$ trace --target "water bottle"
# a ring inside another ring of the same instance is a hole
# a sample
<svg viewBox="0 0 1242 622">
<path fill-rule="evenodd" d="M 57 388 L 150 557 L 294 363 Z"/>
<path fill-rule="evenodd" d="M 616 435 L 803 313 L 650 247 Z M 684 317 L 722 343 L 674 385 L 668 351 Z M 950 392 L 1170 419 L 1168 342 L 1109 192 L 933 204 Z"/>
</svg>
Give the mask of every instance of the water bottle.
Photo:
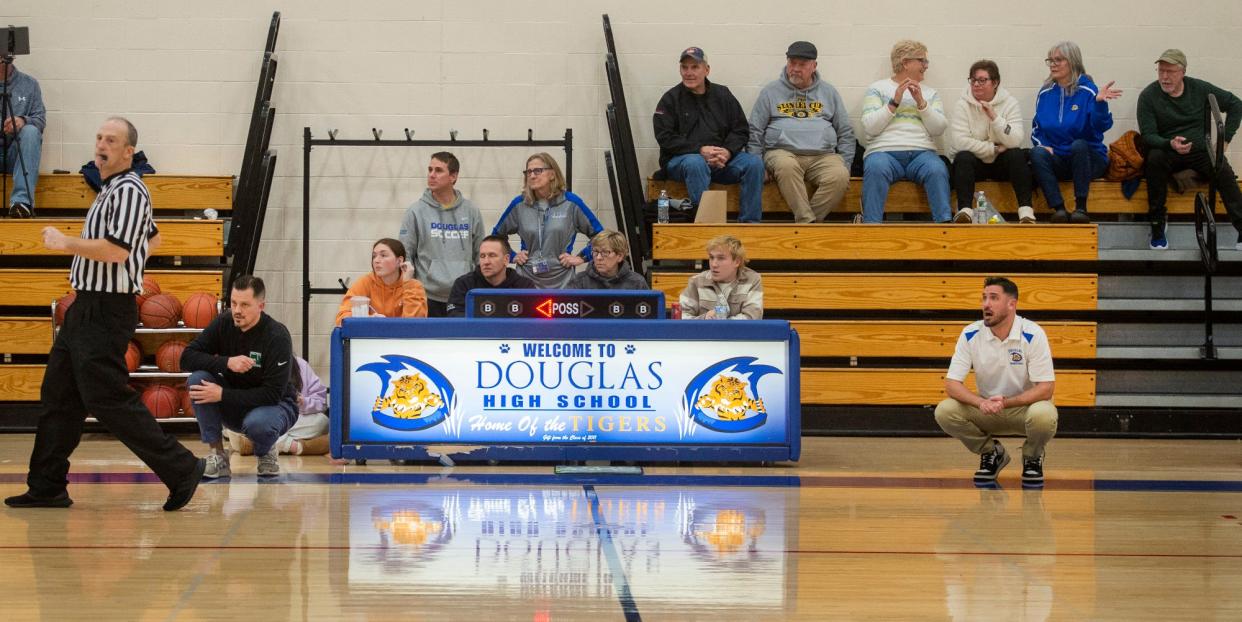
<svg viewBox="0 0 1242 622">
<path fill-rule="evenodd" d="M 984 191 L 976 191 L 975 196 L 973 214 L 973 224 L 983 224 L 988 222 L 990 204 L 987 199 Z"/>
<path fill-rule="evenodd" d="M 669 215 L 670 201 L 666 190 L 661 190 L 661 191 L 657 200 L 657 223 L 666 224 L 670 222 Z"/>
</svg>

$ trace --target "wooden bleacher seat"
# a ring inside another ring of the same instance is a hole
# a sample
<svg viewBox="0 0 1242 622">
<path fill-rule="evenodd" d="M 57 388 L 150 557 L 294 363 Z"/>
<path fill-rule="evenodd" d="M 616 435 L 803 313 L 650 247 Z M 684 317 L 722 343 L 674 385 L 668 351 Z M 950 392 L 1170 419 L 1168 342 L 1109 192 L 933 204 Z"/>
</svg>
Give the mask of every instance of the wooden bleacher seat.
<svg viewBox="0 0 1242 622">
<path fill-rule="evenodd" d="M 157 219 L 156 223 L 161 232 L 161 243 L 152 256 L 222 256 L 224 252 L 224 222 L 219 220 Z M 57 256 L 63 254 L 45 250 L 42 241 L 42 228 L 52 225 L 71 237 L 79 237 L 84 224 L 82 219 L 60 218 L 38 218 L 34 219 L 0 219 L 0 256 Z"/>
<path fill-rule="evenodd" d="M 848 405 L 934 405 L 946 397 L 943 387 L 946 369 L 850 368 L 803 368 L 801 375 L 801 394 L 803 404 Z M 1056 370 L 1055 403 L 1059 406 L 1095 406 L 1096 373 L 1091 370 Z M 971 390 L 975 390 L 972 373 L 965 382 Z"/>
<path fill-rule="evenodd" d="M 0 365 L 0 401 L 38 401 L 40 397 L 40 389 L 44 373 L 45 365 L 15 364 Z"/>
<path fill-rule="evenodd" d="M 233 194 L 233 178 L 226 176 L 190 176 L 153 174 L 143 177 L 151 196 L 153 210 L 198 210 L 210 208 L 222 211 L 231 209 Z M 95 198 L 95 192 L 86 184 L 81 175 L 76 173 L 65 175 L 44 174 L 40 176 L 35 194 L 36 216 L 40 210 L 48 209 L 86 211 Z M 8 180 L 8 188 L 12 190 L 12 181 Z M 3 205 L 8 206 L 7 195 Z"/>
<path fill-rule="evenodd" d="M 653 259 L 658 260 L 702 260 L 706 255 L 705 244 L 717 235 L 730 234 L 742 240 L 749 259 L 798 261 L 871 259 L 878 260 L 1011 260 L 1094 261 L 1098 255 L 1097 227 L 1093 225 L 993 225 L 988 226 L 913 224 L 855 225 L 803 225 L 784 223 L 766 223 L 741 227 L 734 225 L 655 224 Z"/>
<path fill-rule="evenodd" d="M 1098 180 L 1093 183 L 1088 205 L 1089 211 L 1094 214 L 1147 214 L 1147 191 L 1144 183 L 1129 200 L 1122 195 L 1120 182 Z M 885 213 L 898 213 L 931 214 L 923 188 L 912 182 L 902 181 L 892 185 Z M 980 181 L 976 183 L 977 190 L 983 190 L 997 209 L 1004 214 L 1016 214 L 1017 208 L 1011 185 L 1007 182 Z M 770 182 L 764 185 L 762 202 L 764 214 L 791 214 L 775 183 Z M 672 197 L 684 197 L 688 194 L 682 182 L 647 178 L 647 197 L 656 197 L 663 188 Z M 1173 215 L 1194 215 L 1194 193 L 1179 194 L 1170 191 L 1167 203 L 1168 212 Z M 861 212 L 861 197 L 862 179 L 853 177 L 839 211 L 852 214 Z M 729 213 L 737 213 L 740 188 L 738 184 L 712 184 L 710 189 L 727 191 Z M 1033 205 L 1040 221 L 1044 223 L 1051 212 L 1042 196 L 1037 193 Z M 1063 182 L 1061 188 L 1064 197 L 1073 197 L 1072 182 Z M 1223 204 L 1218 203 L 1217 214 L 1226 214 Z"/>
<path fill-rule="evenodd" d="M 966 322 L 875 320 L 800 320 L 790 322 L 799 335 L 802 357 L 877 357 L 894 358 L 901 357 L 942 358 L 947 361 L 953 354 L 957 340 Z M 1096 357 L 1097 328 L 1095 322 L 1041 322 L 1057 359 L 1092 359 Z"/>
<path fill-rule="evenodd" d="M 0 354 L 45 354 L 49 351 L 52 344 L 52 325 L 50 317 L 6 316 L 0 318 Z"/>
<path fill-rule="evenodd" d="M 977 310 L 983 276 L 974 274 L 880 273 L 763 273 L 765 310 Z M 1097 305 L 1097 277 L 1093 274 L 1010 274 L 1022 293 L 1022 310 L 1093 311 Z M 677 300 L 690 275 L 683 272 L 653 272 L 652 287 L 663 291 L 669 301 Z"/>
<path fill-rule="evenodd" d="M 71 291 L 67 269 L 22 269 L 6 268 L 0 270 L 0 296 L 7 306 L 28 307 L 41 307 L 49 310 L 43 318 L 50 318 L 50 303 Z M 158 282 L 163 292 L 183 300 L 190 294 L 201 291 L 216 293 L 222 292 L 222 270 L 218 269 L 202 270 L 149 270 L 145 273 Z"/>
</svg>

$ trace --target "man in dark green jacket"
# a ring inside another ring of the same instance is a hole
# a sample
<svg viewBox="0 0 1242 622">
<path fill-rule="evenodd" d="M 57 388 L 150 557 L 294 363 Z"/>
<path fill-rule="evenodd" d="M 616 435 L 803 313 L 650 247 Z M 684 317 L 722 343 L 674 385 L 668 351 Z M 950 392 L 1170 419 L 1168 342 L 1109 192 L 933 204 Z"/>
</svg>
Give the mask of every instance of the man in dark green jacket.
<svg viewBox="0 0 1242 622">
<path fill-rule="evenodd" d="M 1143 90 L 1138 100 L 1137 113 L 1141 136 L 1148 150 L 1145 160 L 1145 170 L 1148 187 L 1149 214 L 1152 226 L 1150 249 L 1168 249 L 1166 204 L 1168 179 L 1172 173 L 1192 168 L 1205 178 L 1211 178 L 1212 170 L 1204 124 L 1208 94 L 1215 95 L 1220 109 L 1226 116 L 1225 133 L 1218 138 L 1229 144 L 1242 122 L 1242 99 L 1205 81 L 1186 76 L 1187 61 L 1183 51 L 1169 48 L 1156 61 L 1158 79 Z M 1234 226 L 1242 237 L 1242 193 L 1239 189 L 1236 177 L 1227 161 L 1222 162 L 1216 182 L 1223 202 Z M 1242 251 L 1242 239 L 1235 246 Z"/>
</svg>

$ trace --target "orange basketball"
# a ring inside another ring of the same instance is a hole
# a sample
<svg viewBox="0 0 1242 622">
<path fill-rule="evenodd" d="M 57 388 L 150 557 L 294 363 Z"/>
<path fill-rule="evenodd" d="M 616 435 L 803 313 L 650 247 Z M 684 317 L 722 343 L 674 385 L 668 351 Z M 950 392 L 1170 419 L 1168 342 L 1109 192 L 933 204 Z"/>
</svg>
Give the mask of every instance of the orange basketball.
<svg viewBox="0 0 1242 622">
<path fill-rule="evenodd" d="M 131 340 L 128 345 L 127 351 L 125 356 L 126 364 L 128 371 L 132 373 L 139 368 L 143 354 L 140 346 L 137 341 Z"/>
<path fill-rule="evenodd" d="M 183 417 L 194 417 L 194 412 L 191 399 L 187 389 L 183 387 L 178 390 L 179 399 Z"/>
<path fill-rule="evenodd" d="M 143 403 L 156 419 L 165 419 L 174 417 L 177 413 L 180 403 L 178 391 L 169 385 L 155 383 L 146 387 L 141 396 Z"/>
<path fill-rule="evenodd" d="M 204 292 L 199 292 L 191 295 L 187 298 L 182 313 L 184 324 L 190 328 L 205 328 L 218 316 L 217 303 L 217 296 Z"/>
<path fill-rule="evenodd" d="M 161 293 L 161 288 L 155 280 L 144 275 L 143 284 L 143 293 L 136 295 L 136 303 L 139 311 L 146 300 L 155 295 Z"/>
<path fill-rule="evenodd" d="M 143 327 L 161 329 L 176 327 L 181 311 L 181 305 L 175 297 L 167 294 L 157 294 L 148 298 L 142 305 L 140 311 L 140 316 Z"/>
<path fill-rule="evenodd" d="M 180 360 L 181 356 L 186 347 L 186 343 L 181 341 L 171 340 L 160 345 L 157 350 L 156 355 L 156 365 L 161 371 L 169 373 L 181 373 Z"/>
<path fill-rule="evenodd" d="M 76 299 L 76 291 L 72 291 L 58 299 L 55 314 L 55 324 L 58 326 L 63 326 L 65 317 L 69 308 L 73 304 Z"/>
</svg>

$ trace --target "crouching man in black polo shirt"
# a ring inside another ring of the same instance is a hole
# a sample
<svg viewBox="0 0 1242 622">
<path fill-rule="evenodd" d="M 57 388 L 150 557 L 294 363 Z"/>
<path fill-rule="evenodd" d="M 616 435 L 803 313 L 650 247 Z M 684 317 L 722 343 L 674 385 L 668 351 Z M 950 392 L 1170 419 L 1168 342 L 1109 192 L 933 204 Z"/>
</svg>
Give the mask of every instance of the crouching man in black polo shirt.
<svg viewBox="0 0 1242 622">
<path fill-rule="evenodd" d="M 242 433 L 253 442 L 260 477 L 274 477 L 280 475 L 277 440 L 294 425 L 298 417 L 299 380 L 293 355 L 291 337 L 286 327 L 265 313 L 265 286 L 260 278 L 244 274 L 234 281 L 230 297 L 230 314 L 220 314 L 182 353 L 181 368 L 191 373 L 187 385 L 203 442 L 210 446 L 204 477 L 210 479 L 231 476 L 230 459 L 223 447 L 223 428 Z"/>
</svg>

